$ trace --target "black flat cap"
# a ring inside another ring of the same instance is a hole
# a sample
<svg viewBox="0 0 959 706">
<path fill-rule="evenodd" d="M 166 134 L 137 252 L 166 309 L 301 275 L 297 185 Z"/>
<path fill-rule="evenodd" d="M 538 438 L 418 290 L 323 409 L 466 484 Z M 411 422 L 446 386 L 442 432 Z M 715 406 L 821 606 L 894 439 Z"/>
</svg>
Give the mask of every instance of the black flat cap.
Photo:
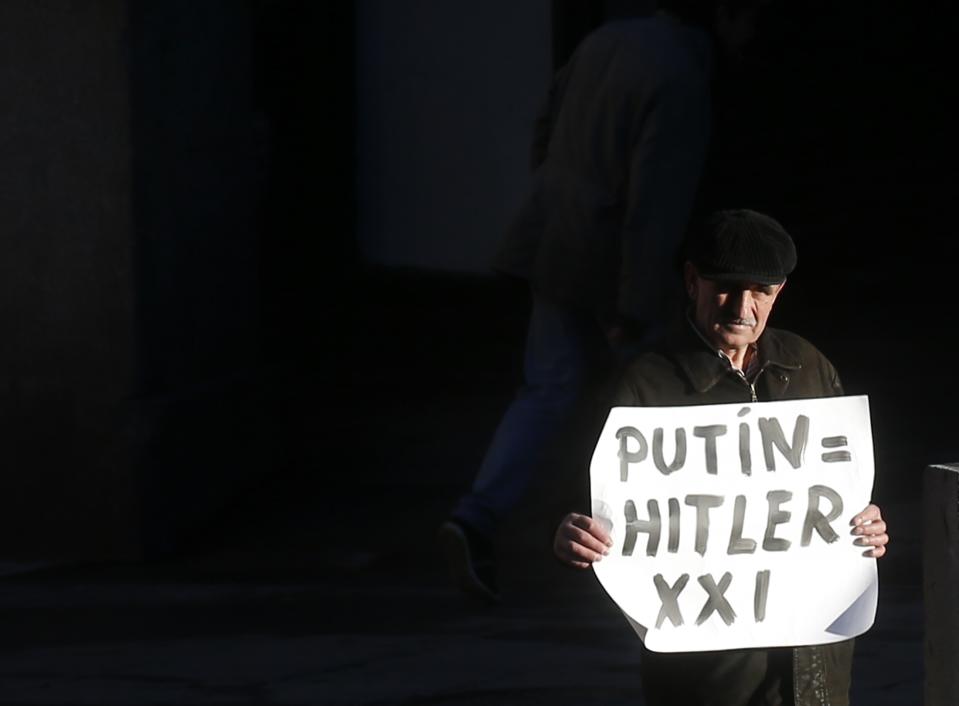
<svg viewBox="0 0 959 706">
<path fill-rule="evenodd" d="M 780 284 L 794 270 L 797 260 L 795 246 L 792 239 L 780 223 L 765 214 L 746 209 L 721 210 L 712 214 L 706 223 L 692 238 L 687 253 L 688 259 L 695 265 L 701 276 L 707 279 L 729 281 L 747 281 L 762 284 Z"/>
</svg>

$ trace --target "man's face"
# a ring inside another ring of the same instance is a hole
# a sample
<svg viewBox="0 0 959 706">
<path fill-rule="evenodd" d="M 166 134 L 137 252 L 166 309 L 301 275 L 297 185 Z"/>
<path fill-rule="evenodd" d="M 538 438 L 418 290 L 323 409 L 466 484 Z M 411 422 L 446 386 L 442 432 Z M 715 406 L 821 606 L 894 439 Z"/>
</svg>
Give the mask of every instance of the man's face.
<svg viewBox="0 0 959 706">
<path fill-rule="evenodd" d="M 764 285 L 753 282 L 722 282 L 701 278 L 692 263 L 686 263 L 685 276 L 687 292 L 692 302 L 694 323 L 708 340 L 721 350 L 742 349 L 757 341 L 764 329 L 775 302 L 784 284 Z"/>
</svg>

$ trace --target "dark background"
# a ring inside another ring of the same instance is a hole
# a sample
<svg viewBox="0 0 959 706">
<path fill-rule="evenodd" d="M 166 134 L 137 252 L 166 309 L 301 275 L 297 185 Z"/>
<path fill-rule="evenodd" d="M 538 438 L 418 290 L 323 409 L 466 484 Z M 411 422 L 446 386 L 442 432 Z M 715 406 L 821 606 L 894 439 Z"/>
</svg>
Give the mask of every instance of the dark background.
<svg viewBox="0 0 959 706">
<path fill-rule="evenodd" d="M 0 3 L 0 221 L 2 225 L 0 377 L 0 562 L 12 575 L 44 565 L 163 561 L 251 549 L 271 554 L 279 571 L 290 547 L 309 551 L 313 569 L 321 572 L 382 555 L 388 566 L 408 540 L 424 548 L 448 505 L 469 480 L 518 378 L 528 298 L 522 286 L 483 275 L 386 266 L 364 256 L 358 237 L 357 52 L 364 29 L 352 3 L 281 0 Z M 722 68 L 716 82 L 714 139 L 700 206 L 747 206 L 780 218 L 797 240 L 801 261 L 776 311 L 775 324 L 801 332 L 834 360 L 849 393 L 870 395 L 877 461 L 876 500 L 894 504 L 918 499 L 923 466 L 957 458 L 951 402 L 959 391 L 953 365 L 956 158 L 953 38 L 959 10 L 945 2 L 877 3 L 779 3 L 766 13 L 758 41 L 740 66 Z M 548 28 L 553 66 L 561 64 L 584 35 L 605 20 L 648 9 L 649 3 L 552 1 Z M 391 519 L 373 540 L 329 553 L 330 526 L 358 526 L 361 517 L 405 518 L 405 540 Z M 916 545 L 907 543 L 893 567 L 918 572 Z M 901 511 L 911 537 L 916 515 Z"/>
<path fill-rule="evenodd" d="M 363 256 L 357 239 L 356 84 L 358 16 L 350 3 L 271 2 L 5 3 L 0 10 L 6 39 L 0 86 L 5 89 L 4 265 L 4 477 L 1 552 L 12 560 L 139 557 L 175 553 L 221 522 L 230 505 L 284 486 L 321 504 L 338 481 L 331 462 L 361 449 L 369 477 L 386 480 L 374 459 L 404 451 L 388 425 L 367 429 L 362 420 L 368 405 L 415 406 L 440 396 L 481 395 L 491 411 L 505 404 L 518 377 L 527 302 L 522 286 L 481 275 L 387 266 Z M 699 207 L 748 206 L 775 214 L 796 237 L 801 263 L 780 303 L 775 323 L 800 331 L 834 359 L 850 393 L 871 395 L 876 428 L 879 493 L 915 493 L 917 472 L 929 461 L 946 461 L 955 454 L 948 409 L 957 382 L 951 373 L 953 236 L 951 202 L 957 141 L 948 108 L 955 95 L 949 40 L 959 13 L 948 4 L 893 5 L 776 3 L 764 14 L 757 40 L 739 66 L 720 66 L 715 89 L 715 134 Z M 547 32 L 554 66 L 563 63 L 584 35 L 605 20 L 649 10 L 649 2 L 578 3 L 555 0 Z M 458 463 L 430 476 L 450 491 L 467 483 L 496 413 L 460 442 L 470 449 Z"/>
</svg>

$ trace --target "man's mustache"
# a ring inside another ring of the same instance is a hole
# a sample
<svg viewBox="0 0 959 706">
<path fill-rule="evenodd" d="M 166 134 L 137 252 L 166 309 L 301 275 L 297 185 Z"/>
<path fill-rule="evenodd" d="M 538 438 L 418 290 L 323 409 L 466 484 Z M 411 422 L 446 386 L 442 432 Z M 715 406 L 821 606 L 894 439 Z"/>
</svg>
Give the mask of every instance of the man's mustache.
<svg viewBox="0 0 959 706">
<path fill-rule="evenodd" d="M 724 318 L 721 322 L 725 325 L 742 325 L 751 327 L 756 325 L 757 321 L 754 319 L 732 318 Z"/>
</svg>

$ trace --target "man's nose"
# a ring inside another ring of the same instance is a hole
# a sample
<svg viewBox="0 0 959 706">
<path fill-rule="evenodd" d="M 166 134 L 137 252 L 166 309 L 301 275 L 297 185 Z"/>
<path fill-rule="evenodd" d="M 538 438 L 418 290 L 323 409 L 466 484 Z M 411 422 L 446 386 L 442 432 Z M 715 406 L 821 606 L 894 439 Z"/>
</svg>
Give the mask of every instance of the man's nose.
<svg viewBox="0 0 959 706">
<path fill-rule="evenodd" d="M 750 319 L 752 310 L 751 291 L 747 289 L 742 290 L 736 290 L 735 295 L 734 304 L 737 317 L 741 319 Z"/>
</svg>

